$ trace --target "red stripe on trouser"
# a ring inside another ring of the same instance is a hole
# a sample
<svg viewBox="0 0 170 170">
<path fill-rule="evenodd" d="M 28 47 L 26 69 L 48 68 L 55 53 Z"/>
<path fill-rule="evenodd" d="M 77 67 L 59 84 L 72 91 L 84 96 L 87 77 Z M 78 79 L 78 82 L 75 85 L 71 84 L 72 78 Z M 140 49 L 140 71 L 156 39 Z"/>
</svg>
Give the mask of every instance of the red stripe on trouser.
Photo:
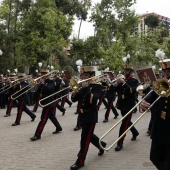
<svg viewBox="0 0 170 170">
<path fill-rule="evenodd" d="M 102 95 L 99 101 L 98 105 L 98 109 L 99 109 L 103 100 L 105 96 L 105 94 L 102 94 Z"/>
<path fill-rule="evenodd" d="M 108 119 L 110 113 L 114 100 L 113 98 L 110 103 L 108 104 L 110 104 L 106 112 L 106 117 L 104 118 Z"/>
<path fill-rule="evenodd" d="M 21 117 L 23 110 L 23 105 L 25 101 L 21 101 L 20 103 L 19 101 L 19 106 L 18 111 L 16 123 L 19 124 L 20 124 Z"/>
<path fill-rule="evenodd" d="M 125 123 L 124 127 L 123 132 L 125 132 L 129 126 L 129 122 L 131 118 L 131 114 L 133 113 L 130 113 L 127 117 L 126 123 Z M 126 133 L 120 140 L 119 142 L 122 146 L 123 142 L 124 139 L 126 135 Z"/>
<path fill-rule="evenodd" d="M 10 115 L 13 104 L 13 100 L 11 98 L 9 104 L 7 108 L 6 115 Z"/>
<path fill-rule="evenodd" d="M 44 128 L 45 124 L 46 124 L 49 111 L 49 107 L 48 109 L 47 107 L 44 115 L 40 123 L 39 127 L 36 132 L 35 136 L 40 136 L 41 133 L 43 128 Z M 42 114 L 43 114 L 43 113 L 42 112 Z"/>
<path fill-rule="evenodd" d="M 86 139 L 84 151 L 83 150 L 82 154 L 79 159 L 80 160 L 80 164 L 81 166 L 84 162 L 84 159 L 87 153 L 89 146 L 91 138 L 91 134 L 92 134 L 94 128 L 94 124 L 92 124 L 90 128 L 89 132 Z"/>
<path fill-rule="evenodd" d="M 62 102 L 61 105 L 63 108 L 67 97 L 67 96 L 66 96 L 62 98 Z"/>
<path fill-rule="evenodd" d="M 33 111 L 37 111 L 39 103 L 40 97 L 39 97 L 34 106 Z"/>
</svg>

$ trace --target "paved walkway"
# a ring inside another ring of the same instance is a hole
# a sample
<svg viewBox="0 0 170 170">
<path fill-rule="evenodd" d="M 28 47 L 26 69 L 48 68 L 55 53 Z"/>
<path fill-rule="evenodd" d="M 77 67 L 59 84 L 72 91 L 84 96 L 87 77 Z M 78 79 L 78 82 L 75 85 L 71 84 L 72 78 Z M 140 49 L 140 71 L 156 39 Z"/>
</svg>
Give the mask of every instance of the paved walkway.
<svg viewBox="0 0 170 170">
<path fill-rule="evenodd" d="M 77 115 L 74 114 L 76 108 L 76 104 L 73 104 L 71 108 L 66 105 L 67 110 L 64 116 L 62 116 L 62 113 L 57 110 L 57 117 L 63 128 L 62 132 L 58 134 L 51 134 L 56 129 L 49 119 L 45 127 L 40 140 L 33 142 L 31 142 L 29 138 L 33 136 L 40 119 L 41 112 L 41 108 L 38 108 L 37 117 L 33 123 L 30 118 L 27 114 L 23 113 L 21 121 L 21 125 L 14 127 L 10 125 L 15 122 L 16 114 L 16 108 L 12 108 L 12 113 L 10 117 L 4 117 L 6 109 L 0 109 L 0 137 L 1 135 L 0 144 L 0 170 L 68 170 L 70 166 L 75 162 L 77 154 L 79 150 L 81 130 L 76 132 L 72 130 L 76 124 Z M 99 157 L 98 154 L 98 150 L 92 145 L 90 145 L 85 164 L 85 167 L 81 168 L 83 170 L 154 170 L 156 169 L 152 164 L 149 159 L 149 153 L 151 140 L 146 133 L 148 125 L 150 118 L 150 113 L 147 113 L 135 126 L 138 130 L 140 134 L 136 141 L 131 141 L 131 132 L 128 132 L 124 142 L 124 148 L 119 152 L 115 152 L 113 147 L 110 151 L 105 153 L 103 156 Z M 104 106 L 101 106 L 99 113 L 99 122 L 96 127 L 95 132 L 96 135 L 101 136 L 115 124 L 121 117 L 120 115 L 117 120 L 113 119 L 113 113 L 110 114 L 109 123 L 102 123 L 105 111 Z M 109 134 L 104 140 L 108 143 L 107 147 L 117 139 L 119 126 Z M 141 113 L 133 114 L 133 120 L 135 120 Z M 28 107 L 31 109 L 33 107 Z"/>
</svg>

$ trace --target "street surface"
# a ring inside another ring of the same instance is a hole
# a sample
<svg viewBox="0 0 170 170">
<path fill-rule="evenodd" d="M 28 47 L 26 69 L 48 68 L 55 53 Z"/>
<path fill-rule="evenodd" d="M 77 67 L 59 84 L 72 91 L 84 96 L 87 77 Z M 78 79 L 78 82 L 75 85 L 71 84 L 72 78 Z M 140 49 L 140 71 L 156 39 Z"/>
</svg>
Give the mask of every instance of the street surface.
<svg viewBox="0 0 170 170">
<path fill-rule="evenodd" d="M 41 140 L 31 142 L 30 139 L 34 134 L 40 119 L 42 108 L 39 107 L 36 113 L 36 118 L 33 123 L 29 117 L 24 111 L 21 120 L 21 124 L 14 127 L 10 125 L 15 122 L 17 109 L 13 107 L 11 117 L 4 117 L 6 109 L 0 109 L 0 134 L 1 138 L 0 143 L 0 170 L 69 170 L 71 165 L 75 162 L 79 150 L 81 130 L 77 131 L 72 131 L 76 124 L 77 117 L 74 113 L 76 110 L 76 102 L 70 108 L 66 103 L 66 112 L 63 117 L 62 114 L 58 109 L 56 115 L 63 129 L 62 133 L 56 134 L 52 134 L 55 128 L 51 121 L 48 120 L 41 137 Z M 86 158 L 85 165 L 81 170 L 156 170 L 149 159 L 149 156 L 151 140 L 146 133 L 150 118 L 150 112 L 148 112 L 135 126 L 140 133 L 136 141 L 131 141 L 132 133 L 129 131 L 124 141 L 124 148 L 118 152 L 113 151 L 115 146 L 101 157 L 98 156 L 98 150 L 91 144 Z M 121 117 L 119 114 L 118 119 L 113 119 L 114 115 L 111 111 L 108 123 L 103 123 L 104 116 L 105 112 L 104 105 L 102 105 L 99 112 L 99 120 L 94 133 L 100 137 L 114 125 Z M 108 148 L 117 138 L 120 124 L 108 135 L 104 139 L 107 143 Z M 139 111 L 133 115 L 132 121 L 136 120 L 140 115 Z M 28 106 L 32 110 L 33 106 Z"/>
</svg>

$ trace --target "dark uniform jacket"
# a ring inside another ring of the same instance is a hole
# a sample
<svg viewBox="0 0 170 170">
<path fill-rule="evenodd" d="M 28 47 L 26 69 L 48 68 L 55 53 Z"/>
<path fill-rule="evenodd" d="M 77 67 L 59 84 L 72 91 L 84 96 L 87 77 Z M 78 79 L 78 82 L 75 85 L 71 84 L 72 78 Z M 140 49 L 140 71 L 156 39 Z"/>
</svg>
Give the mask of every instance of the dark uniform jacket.
<svg viewBox="0 0 170 170">
<path fill-rule="evenodd" d="M 118 94 L 117 108 L 121 110 L 125 108 L 129 110 L 130 109 L 134 106 L 135 106 L 136 94 L 136 89 L 139 84 L 138 80 L 134 78 L 130 77 L 131 78 L 126 79 L 126 83 L 124 84 L 119 84 L 116 89 Z"/>
<path fill-rule="evenodd" d="M 108 87 L 106 93 L 106 97 L 109 99 L 115 99 L 116 97 L 116 87 L 112 85 L 111 85 L 109 86 Z"/>
<path fill-rule="evenodd" d="M 3 82 L 0 82 L 0 94 L 5 94 L 7 92 L 3 91 L 7 88 L 3 88 L 7 85 Z"/>
<path fill-rule="evenodd" d="M 62 84 L 62 79 L 58 78 L 57 78 L 53 81 L 55 81 L 55 86 L 54 91 L 56 92 L 60 91 Z M 58 93 L 57 92 L 56 97 L 60 97 L 60 93 Z"/>
<path fill-rule="evenodd" d="M 62 90 L 63 89 L 67 87 L 69 87 L 70 83 L 69 79 L 64 79 L 66 80 L 63 80 L 65 84 L 62 86 Z M 69 93 L 70 91 L 70 89 L 68 88 L 66 89 L 61 92 L 62 96 L 63 96 Z"/>
<path fill-rule="evenodd" d="M 98 121 L 98 115 L 97 102 L 102 92 L 102 86 L 99 84 L 91 84 L 91 86 L 90 87 L 82 88 L 80 90 L 76 95 L 71 98 L 73 102 L 80 101 L 80 108 L 82 116 L 81 123 L 97 123 Z"/>
<path fill-rule="evenodd" d="M 45 80 L 44 84 L 41 84 L 38 89 L 39 93 L 42 93 L 42 99 L 54 93 L 54 90 L 55 84 L 54 80 L 46 79 L 48 80 Z M 54 101 L 54 96 L 52 96 L 48 98 L 41 102 L 42 105 L 46 105 L 46 104 L 51 102 Z M 46 107 L 54 107 L 54 103 L 51 104 Z"/>
<path fill-rule="evenodd" d="M 18 96 L 20 96 L 16 99 L 20 101 L 23 100 L 27 101 L 28 98 L 27 93 L 28 92 L 26 92 L 29 87 L 28 86 L 28 82 L 26 81 L 22 81 L 22 82 L 16 85 L 15 91 L 19 93 L 15 93 L 17 94 L 12 97 L 16 98 L 14 97 Z M 28 88 L 26 88 L 27 85 Z M 18 92 L 19 91 L 21 92 Z M 23 95 L 20 95 L 21 94 Z"/>
<path fill-rule="evenodd" d="M 166 144 L 170 144 L 170 97 L 162 97 L 153 105 L 152 110 L 152 111 L 154 118 L 152 127 L 151 138 L 154 139 L 159 140 L 164 143 Z M 154 91 L 147 96 L 146 96 L 145 100 L 150 103 L 152 103 L 159 97 Z"/>
</svg>

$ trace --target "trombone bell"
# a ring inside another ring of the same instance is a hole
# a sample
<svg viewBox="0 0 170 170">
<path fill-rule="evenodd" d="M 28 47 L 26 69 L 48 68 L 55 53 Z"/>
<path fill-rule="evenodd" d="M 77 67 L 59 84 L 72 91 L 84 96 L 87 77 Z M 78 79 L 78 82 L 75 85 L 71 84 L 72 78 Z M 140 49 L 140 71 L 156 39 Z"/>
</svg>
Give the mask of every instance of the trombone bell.
<svg viewBox="0 0 170 170">
<path fill-rule="evenodd" d="M 169 80 L 163 79 L 159 79 L 153 83 L 153 88 L 154 90 L 159 96 L 164 97 L 168 97 L 170 94 L 170 84 Z"/>
</svg>

